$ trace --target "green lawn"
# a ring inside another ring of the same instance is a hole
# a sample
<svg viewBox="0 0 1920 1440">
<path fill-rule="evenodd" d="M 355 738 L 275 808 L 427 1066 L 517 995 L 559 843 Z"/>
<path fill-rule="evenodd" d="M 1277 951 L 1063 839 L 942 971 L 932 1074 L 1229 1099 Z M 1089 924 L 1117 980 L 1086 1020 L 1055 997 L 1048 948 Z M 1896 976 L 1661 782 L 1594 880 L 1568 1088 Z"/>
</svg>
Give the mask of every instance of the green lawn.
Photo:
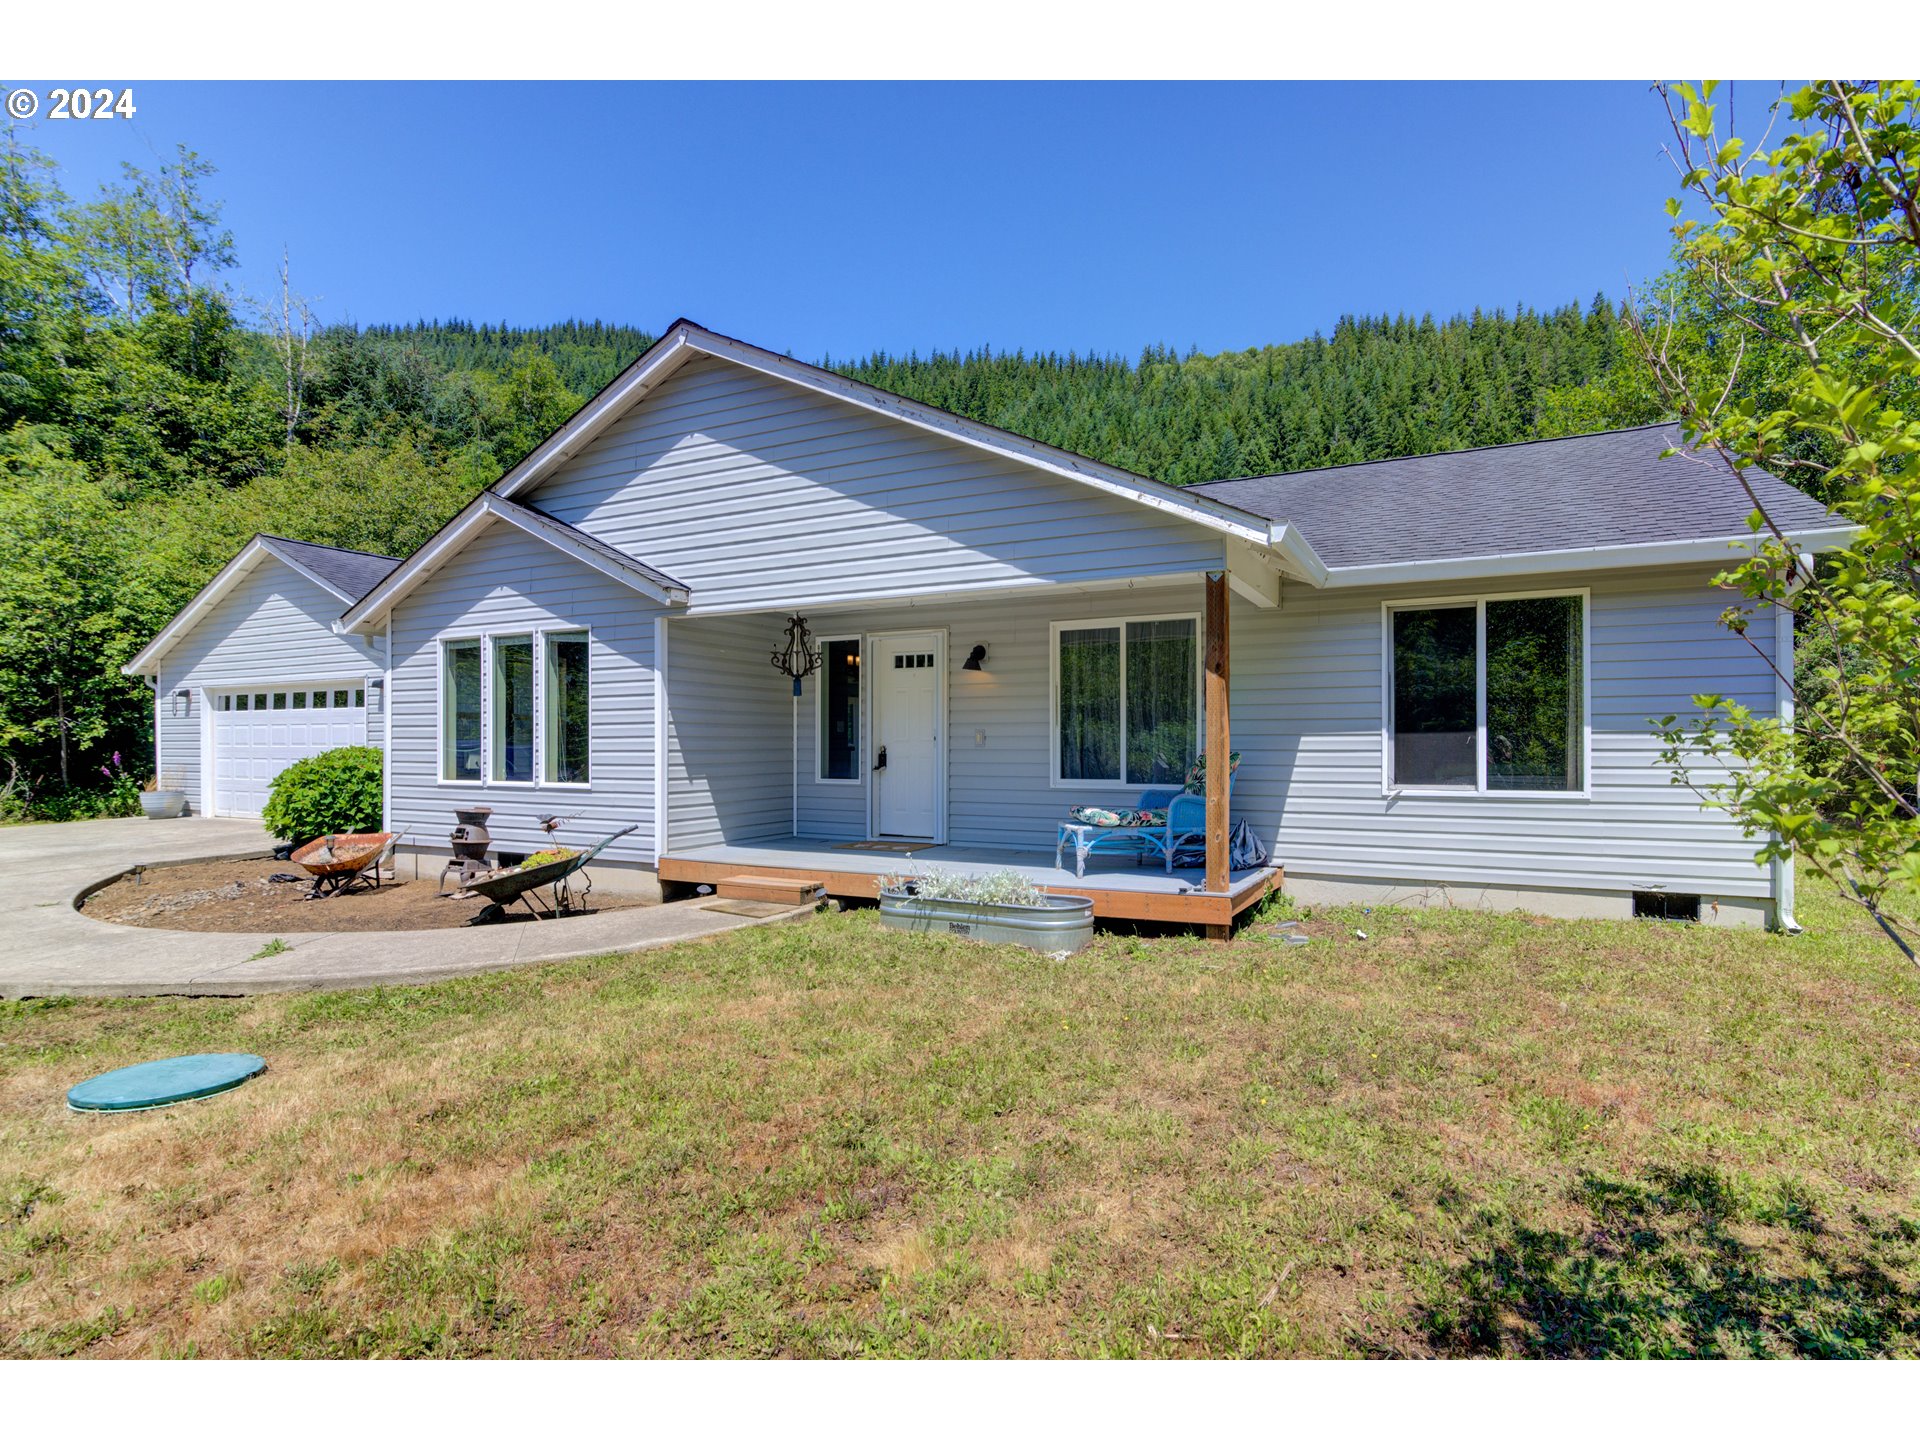
<svg viewBox="0 0 1920 1440">
<path fill-rule="evenodd" d="M 1797 939 L 1673 926 L 1445 914 L 1321 912 L 1312 946 L 1109 937 L 1064 963 L 964 942 L 896 938 L 863 913 L 736 933 L 707 944 L 418 988 L 240 1001 L 31 1002 L 0 1007 L 0 1353 L 32 1355 L 941 1355 L 1920 1354 L 1920 976 L 1835 900 L 1808 895 Z M 239 1092 L 168 1112 L 118 1118 L 67 1114 L 64 1088 L 103 1068 L 192 1049 L 256 1049 L 273 1068 Z"/>
</svg>

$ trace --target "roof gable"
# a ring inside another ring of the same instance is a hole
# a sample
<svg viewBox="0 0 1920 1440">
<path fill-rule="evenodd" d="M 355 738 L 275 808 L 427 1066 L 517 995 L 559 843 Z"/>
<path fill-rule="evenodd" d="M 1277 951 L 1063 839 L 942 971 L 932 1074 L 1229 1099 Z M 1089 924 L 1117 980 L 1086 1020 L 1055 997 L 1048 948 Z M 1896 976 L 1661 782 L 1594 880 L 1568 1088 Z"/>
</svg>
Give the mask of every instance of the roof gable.
<svg viewBox="0 0 1920 1440">
<path fill-rule="evenodd" d="M 677 320 L 656 343 L 492 487 L 502 497 L 525 495 L 600 437 L 608 428 L 696 356 L 705 356 L 768 376 L 1079 483 L 1221 533 L 1266 552 L 1285 573 L 1317 584 L 1324 578 L 1325 568 L 1295 527 L 1256 516 L 1193 488 L 1169 485 L 933 407 L 681 320 Z"/>
<path fill-rule="evenodd" d="M 400 562 L 392 558 L 257 533 L 121 670 L 128 675 L 154 673 L 160 659 L 191 631 L 233 588 L 262 563 L 278 563 L 337 598 L 343 605 L 353 603 Z"/>
<path fill-rule="evenodd" d="M 554 547 L 580 563 L 611 577 L 660 605 L 681 605 L 688 599 L 688 589 L 668 575 L 554 517 L 487 490 L 466 506 L 450 523 L 347 610 L 335 627 L 345 632 L 366 631 L 383 619 L 393 605 L 429 578 L 437 567 L 492 523 L 507 523 Z"/>
</svg>

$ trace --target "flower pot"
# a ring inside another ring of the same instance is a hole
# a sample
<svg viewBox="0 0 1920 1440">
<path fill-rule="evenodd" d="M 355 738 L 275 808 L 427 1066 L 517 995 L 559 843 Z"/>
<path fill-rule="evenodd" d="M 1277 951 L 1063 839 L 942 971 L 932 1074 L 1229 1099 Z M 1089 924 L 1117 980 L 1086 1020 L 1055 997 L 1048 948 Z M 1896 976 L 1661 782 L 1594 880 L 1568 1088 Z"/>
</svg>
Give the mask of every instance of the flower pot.
<svg viewBox="0 0 1920 1440">
<path fill-rule="evenodd" d="M 1089 896 L 1049 895 L 1045 906 L 1027 906 L 932 898 L 897 890 L 880 891 L 881 923 L 891 929 L 949 934 L 992 943 L 1013 943 L 1051 954 L 1074 953 L 1091 942 L 1093 930 L 1093 901 Z"/>
<path fill-rule="evenodd" d="M 155 790 L 141 792 L 140 801 L 143 812 L 149 818 L 177 818 L 184 813 L 187 802 L 186 792 L 182 790 Z"/>
</svg>

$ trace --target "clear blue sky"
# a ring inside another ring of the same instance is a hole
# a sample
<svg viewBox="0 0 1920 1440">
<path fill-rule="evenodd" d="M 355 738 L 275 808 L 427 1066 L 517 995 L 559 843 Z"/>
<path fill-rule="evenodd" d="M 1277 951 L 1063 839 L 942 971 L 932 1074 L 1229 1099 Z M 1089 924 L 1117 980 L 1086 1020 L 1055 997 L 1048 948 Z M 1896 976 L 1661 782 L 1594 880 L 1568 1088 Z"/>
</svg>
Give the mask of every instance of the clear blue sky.
<svg viewBox="0 0 1920 1440">
<path fill-rule="evenodd" d="M 1211 351 L 1299 339 L 1348 312 L 1452 311 L 1582 301 L 1658 270 L 1667 252 L 1665 115 L 1643 82 L 1611 84 L 933 85 L 468 85 L 136 83 L 134 122 L 38 122 L 32 140 L 61 163 L 70 192 L 87 195 L 125 159 L 148 165 L 183 141 L 220 166 L 214 185 L 242 255 L 237 287 L 267 295 L 282 242 L 291 249 L 296 283 L 329 318 L 374 322 L 451 316 L 531 325 L 579 316 L 660 328 L 676 314 L 803 357 L 977 346 L 1130 353 L 1151 341 Z"/>
</svg>

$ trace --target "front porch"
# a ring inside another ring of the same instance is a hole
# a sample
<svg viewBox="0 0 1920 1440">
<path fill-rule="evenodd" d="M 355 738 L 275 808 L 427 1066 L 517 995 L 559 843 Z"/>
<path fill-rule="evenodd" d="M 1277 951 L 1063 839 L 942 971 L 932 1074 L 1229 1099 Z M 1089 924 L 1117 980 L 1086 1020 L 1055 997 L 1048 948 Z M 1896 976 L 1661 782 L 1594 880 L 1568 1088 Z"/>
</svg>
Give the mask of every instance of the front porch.
<svg viewBox="0 0 1920 1440">
<path fill-rule="evenodd" d="M 671 852 L 658 863 L 662 884 L 711 885 L 743 874 L 774 875 L 820 883 L 833 898 L 870 900 L 877 896 L 879 876 L 931 866 L 967 875 L 1012 869 L 1049 892 L 1091 896 L 1096 918 L 1224 927 L 1279 886 L 1283 875 L 1277 865 L 1229 871 L 1225 889 L 1209 891 L 1201 869 L 1176 869 L 1169 875 L 1159 862 L 1135 865 L 1131 859 L 1098 854 L 1089 857 L 1085 877 L 1076 877 L 1070 867 L 1055 867 L 1053 852 L 954 843 L 922 846 L 912 852 L 851 848 L 863 842 L 833 842 L 801 837 L 774 837 L 746 843 L 711 844 Z"/>
<path fill-rule="evenodd" d="M 1209 787 L 1203 827 L 1205 865 L 1176 871 L 1120 853 L 1095 851 L 1083 879 L 1055 862 L 1054 837 L 1077 807 L 1118 811 L 1159 808 L 1186 783 L 1198 751 L 1212 774 L 1229 774 L 1227 575 L 1214 571 L 1081 588 L 1046 587 L 901 605 L 813 609 L 805 617 L 807 649 L 819 649 L 819 665 L 797 688 L 770 664 L 795 620 L 781 611 L 674 618 L 662 624 L 662 838 L 657 871 L 663 885 L 712 884 L 749 875 L 811 880 L 839 898 L 873 899 L 877 877 L 922 863 L 973 874 L 1012 868 L 1047 890 L 1092 896 L 1097 918 L 1199 925 L 1220 936 L 1278 882 L 1280 864 L 1232 868 L 1226 787 Z"/>
</svg>

